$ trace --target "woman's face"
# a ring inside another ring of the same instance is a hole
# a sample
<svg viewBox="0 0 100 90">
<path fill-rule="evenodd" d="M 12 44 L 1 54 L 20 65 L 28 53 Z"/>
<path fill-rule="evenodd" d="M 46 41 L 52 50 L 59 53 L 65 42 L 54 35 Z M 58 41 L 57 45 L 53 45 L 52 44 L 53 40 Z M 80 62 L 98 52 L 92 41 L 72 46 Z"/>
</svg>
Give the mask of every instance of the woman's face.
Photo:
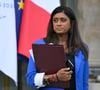
<svg viewBox="0 0 100 90">
<path fill-rule="evenodd" d="M 67 16 L 62 12 L 58 13 L 53 16 L 53 25 L 54 31 L 58 34 L 64 34 L 68 32 L 70 30 L 71 26 L 70 20 L 68 16 Z"/>
</svg>

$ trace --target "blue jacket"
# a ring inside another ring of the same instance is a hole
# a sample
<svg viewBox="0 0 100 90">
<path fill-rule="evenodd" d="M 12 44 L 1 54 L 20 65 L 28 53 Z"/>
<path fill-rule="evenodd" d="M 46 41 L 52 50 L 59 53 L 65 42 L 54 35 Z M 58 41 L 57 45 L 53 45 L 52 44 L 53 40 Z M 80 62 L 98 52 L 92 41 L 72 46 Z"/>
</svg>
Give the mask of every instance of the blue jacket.
<svg viewBox="0 0 100 90">
<path fill-rule="evenodd" d="M 76 83 L 76 90 L 88 90 L 88 74 L 89 76 L 88 72 L 88 68 L 89 70 L 88 65 L 88 59 L 87 61 L 85 57 L 84 56 L 84 55 L 81 50 L 75 53 L 75 75 L 76 81 L 75 79 Z M 29 60 L 29 64 L 28 65 L 26 79 L 27 77 L 27 83 L 32 86 L 35 87 L 34 80 L 35 75 L 37 72 L 36 73 L 36 68 L 35 63 L 32 57 L 30 56 Z M 43 90 L 64 90 L 60 88 L 42 88 L 44 89 L 40 89 Z M 46 43 L 42 40 L 39 40 L 35 43 L 40 44 L 44 44 Z"/>
</svg>

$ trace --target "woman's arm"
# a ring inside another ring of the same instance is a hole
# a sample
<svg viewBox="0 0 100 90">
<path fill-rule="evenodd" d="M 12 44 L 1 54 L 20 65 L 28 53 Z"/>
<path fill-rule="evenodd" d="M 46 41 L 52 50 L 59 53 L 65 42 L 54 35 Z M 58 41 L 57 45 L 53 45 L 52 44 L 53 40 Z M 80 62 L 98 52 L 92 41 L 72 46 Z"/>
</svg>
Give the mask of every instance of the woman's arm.
<svg viewBox="0 0 100 90">
<path fill-rule="evenodd" d="M 45 73 L 37 73 L 36 68 L 35 61 L 33 55 L 31 54 L 30 56 L 28 65 L 27 70 L 26 79 L 27 77 L 27 82 L 30 86 L 37 87 L 43 87 L 44 86 L 43 83 L 43 78 Z"/>
<path fill-rule="evenodd" d="M 26 77 L 27 79 L 27 83 L 32 86 L 36 85 L 34 83 L 34 78 L 36 73 L 35 62 L 33 62 L 32 56 L 30 56 L 28 64 Z"/>
<path fill-rule="evenodd" d="M 84 89 L 82 90 L 88 90 L 88 85 L 89 73 L 89 69 L 88 60 L 84 60 L 84 66 L 83 79 L 83 87 Z"/>
</svg>

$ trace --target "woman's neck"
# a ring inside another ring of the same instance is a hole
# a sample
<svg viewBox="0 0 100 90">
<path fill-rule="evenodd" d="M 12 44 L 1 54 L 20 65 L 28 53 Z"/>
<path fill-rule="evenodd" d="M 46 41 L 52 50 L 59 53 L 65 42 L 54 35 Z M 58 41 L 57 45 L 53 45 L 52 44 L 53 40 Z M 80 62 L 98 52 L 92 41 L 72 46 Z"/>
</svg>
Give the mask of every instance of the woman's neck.
<svg viewBox="0 0 100 90">
<path fill-rule="evenodd" d="M 63 45 L 65 53 L 66 52 L 68 52 L 68 46 L 67 42 L 68 38 L 66 35 L 59 35 L 59 38 L 58 36 L 59 40 L 58 44 L 60 45 Z"/>
<path fill-rule="evenodd" d="M 67 34 L 63 35 L 58 35 L 59 43 L 66 43 L 67 44 L 68 37 L 65 35 Z"/>
</svg>

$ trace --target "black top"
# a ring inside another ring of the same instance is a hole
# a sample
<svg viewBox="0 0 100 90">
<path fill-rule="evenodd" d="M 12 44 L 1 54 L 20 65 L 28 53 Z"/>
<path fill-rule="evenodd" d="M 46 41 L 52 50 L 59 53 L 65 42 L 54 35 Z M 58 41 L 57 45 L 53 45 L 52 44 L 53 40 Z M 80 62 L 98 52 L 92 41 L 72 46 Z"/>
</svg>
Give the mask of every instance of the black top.
<svg viewBox="0 0 100 90">
<path fill-rule="evenodd" d="M 75 83 L 75 59 L 74 59 L 74 55 L 69 55 L 69 54 L 66 54 L 66 57 L 68 61 L 68 58 L 72 63 L 74 65 L 74 67 L 72 71 L 73 71 L 72 76 L 70 81 L 70 88 L 66 88 L 65 90 L 76 90 L 76 83 Z M 66 64 L 68 64 L 66 63 Z M 68 65 L 67 65 L 68 66 Z M 70 67 L 70 66 L 69 67 Z"/>
</svg>

